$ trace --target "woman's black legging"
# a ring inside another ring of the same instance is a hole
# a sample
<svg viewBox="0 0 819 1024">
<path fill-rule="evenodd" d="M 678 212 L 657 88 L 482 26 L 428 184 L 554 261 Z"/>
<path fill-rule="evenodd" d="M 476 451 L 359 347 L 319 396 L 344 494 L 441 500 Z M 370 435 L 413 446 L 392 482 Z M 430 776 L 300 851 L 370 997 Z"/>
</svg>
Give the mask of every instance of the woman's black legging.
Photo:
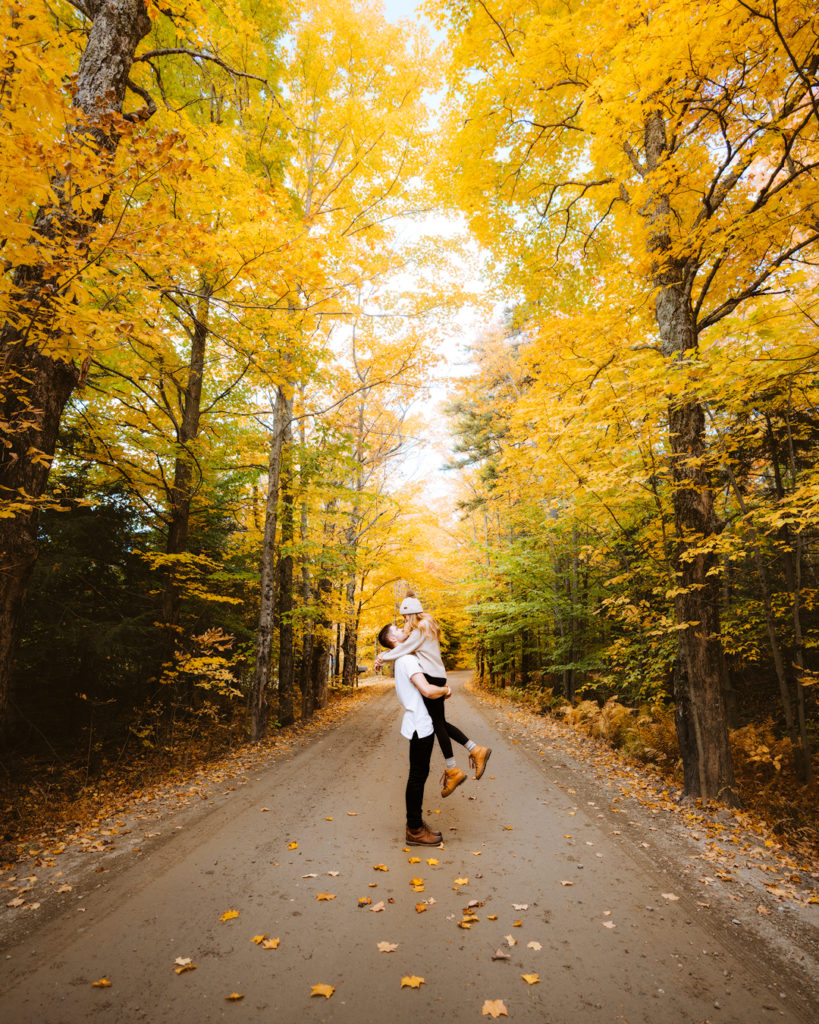
<svg viewBox="0 0 819 1024">
<path fill-rule="evenodd" d="M 432 699 L 424 697 L 423 700 L 432 720 L 435 733 L 442 753 L 445 759 L 453 758 L 452 739 L 464 746 L 468 741 L 468 737 L 456 726 L 448 722 L 445 715 L 445 698 Z M 446 678 L 432 677 L 424 672 L 425 678 L 430 684 L 441 687 L 446 686 Z"/>
</svg>

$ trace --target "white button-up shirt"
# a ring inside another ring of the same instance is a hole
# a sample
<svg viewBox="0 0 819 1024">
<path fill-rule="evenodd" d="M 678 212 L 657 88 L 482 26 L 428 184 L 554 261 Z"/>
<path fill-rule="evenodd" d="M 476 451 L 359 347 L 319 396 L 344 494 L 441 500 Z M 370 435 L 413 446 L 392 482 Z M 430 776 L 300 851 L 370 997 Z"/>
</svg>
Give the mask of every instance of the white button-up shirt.
<svg viewBox="0 0 819 1024">
<path fill-rule="evenodd" d="M 396 695 L 405 710 L 401 726 L 401 735 L 410 740 L 415 732 L 421 738 L 428 736 L 434 731 L 432 720 L 425 706 L 420 692 L 411 681 L 411 676 L 422 671 L 419 661 L 414 655 L 404 655 L 395 660 L 395 687 Z"/>
</svg>

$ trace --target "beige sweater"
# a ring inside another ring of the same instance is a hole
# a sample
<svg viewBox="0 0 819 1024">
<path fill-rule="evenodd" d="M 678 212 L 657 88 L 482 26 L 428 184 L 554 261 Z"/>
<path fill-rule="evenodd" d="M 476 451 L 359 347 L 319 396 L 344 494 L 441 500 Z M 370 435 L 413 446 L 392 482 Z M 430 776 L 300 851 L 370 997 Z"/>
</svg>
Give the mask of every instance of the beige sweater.
<svg viewBox="0 0 819 1024">
<path fill-rule="evenodd" d="M 395 647 L 381 652 L 382 659 L 388 661 L 394 661 L 403 655 L 414 654 L 418 660 L 424 673 L 437 678 L 446 678 L 446 670 L 442 662 L 439 643 L 434 637 L 428 636 L 416 627 L 407 638 Z"/>
</svg>

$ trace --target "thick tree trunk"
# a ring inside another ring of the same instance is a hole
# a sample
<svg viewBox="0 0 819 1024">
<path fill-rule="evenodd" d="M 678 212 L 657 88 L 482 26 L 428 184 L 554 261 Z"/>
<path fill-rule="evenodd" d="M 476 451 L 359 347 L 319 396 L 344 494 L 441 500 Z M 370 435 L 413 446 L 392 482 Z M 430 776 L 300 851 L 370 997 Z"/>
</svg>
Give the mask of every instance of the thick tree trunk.
<svg viewBox="0 0 819 1024">
<path fill-rule="evenodd" d="M 287 398 L 284 389 L 280 386 L 277 393 L 268 467 L 268 490 L 260 570 L 260 608 L 257 632 L 255 672 L 250 695 L 250 736 L 252 740 L 260 740 L 266 734 L 268 721 L 267 693 L 270 677 L 273 631 L 276 605 L 277 565 L 275 548 L 281 460 L 286 426 L 292 416 L 292 400 Z"/>
<path fill-rule="evenodd" d="M 279 593 L 279 637 L 280 641 L 278 703 L 278 720 L 283 727 L 294 722 L 294 633 L 292 616 L 294 604 L 293 556 L 292 547 L 294 536 L 292 470 L 292 459 L 285 458 L 281 492 L 281 544 L 278 569 Z M 283 446 L 289 453 L 292 441 L 289 418 L 285 425 Z"/>
<path fill-rule="evenodd" d="M 676 536 L 674 563 L 678 579 L 675 609 L 684 656 L 689 699 L 684 705 L 686 735 L 696 737 L 696 747 L 681 743 L 684 758 L 696 750 L 696 771 L 686 766 L 687 795 L 738 803 L 722 688 L 724 663 L 720 632 L 717 557 L 707 544 L 716 531 L 712 488 L 705 465 L 706 447 L 704 408 L 695 393 L 673 398 L 668 407 L 668 429 Z M 696 322 L 691 300 L 693 268 L 670 255 L 671 205 L 666 193 L 657 193 L 644 210 L 650 225 L 649 248 L 654 257 L 655 313 L 664 356 L 669 360 L 681 360 L 697 349 Z M 665 123 L 659 110 L 646 121 L 645 144 L 648 171 L 656 171 L 662 164 L 667 148 Z"/>
<path fill-rule="evenodd" d="M 67 287 L 84 262 L 97 224 L 101 221 L 110 191 L 101 191 L 93 211 L 85 212 L 67 177 L 57 174 L 49 184 L 58 201 L 37 211 L 31 239 L 42 261 L 14 269 L 10 312 L 0 331 L 0 416 L 4 437 L 0 449 L 0 499 L 14 514 L 0 519 L 0 728 L 5 724 L 12 662 L 25 594 L 36 557 L 39 511 L 55 449 L 63 410 L 81 375 L 71 356 L 52 358 L 45 352 L 63 348 L 55 322 Z M 85 116 L 85 125 L 72 130 L 77 144 L 94 153 L 99 162 L 99 180 L 105 180 L 120 139 L 118 122 L 136 47 L 152 27 L 144 0 L 92 0 L 86 5 L 93 23 L 77 74 L 74 104 Z"/>
<path fill-rule="evenodd" d="M 342 646 L 343 666 L 342 685 L 352 688 L 357 684 L 358 676 L 357 667 L 357 629 L 358 625 L 355 602 L 356 579 L 354 578 L 348 581 L 345 590 L 345 609 L 344 634 Z"/>
<path fill-rule="evenodd" d="M 190 446 L 198 435 L 201 410 L 201 399 L 209 322 L 211 287 L 203 280 L 193 319 L 193 327 L 190 333 L 191 345 L 188 379 L 184 394 L 184 402 L 177 437 L 178 453 L 175 463 L 173 483 L 169 495 L 169 516 L 166 554 L 177 555 L 187 551 L 195 462 Z M 161 620 L 165 626 L 173 628 L 178 624 L 180 595 L 172 564 L 162 597 Z"/>
<path fill-rule="evenodd" d="M 330 644 L 332 629 L 332 618 L 330 612 L 334 583 L 330 569 L 332 546 L 336 528 L 335 513 L 338 502 L 335 498 L 329 501 L 325 507 L 325 517 L 321 561 L 321 575 L 316 584 L 316 598 L 317 612 L 314 628 L 311 673 L 311 687 L 315 702 L 315 708 L 322 708 L 327 705 L 329 693 Z"/>
</svg>

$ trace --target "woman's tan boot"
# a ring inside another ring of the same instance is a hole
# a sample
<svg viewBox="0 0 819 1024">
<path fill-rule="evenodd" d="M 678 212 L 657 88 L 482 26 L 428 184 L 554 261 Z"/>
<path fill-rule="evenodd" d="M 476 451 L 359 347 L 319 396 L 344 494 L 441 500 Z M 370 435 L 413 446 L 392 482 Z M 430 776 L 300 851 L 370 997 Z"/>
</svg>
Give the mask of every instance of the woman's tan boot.
<svg viewBox="0 0 819 1024">
<path fill-rule="evenodd" d="M 442 788 L 441 793 L 442 797 L 448 796 L 461 784 L 466 780 L 466 774 L 456 767 L 445 769 L 441 779 L 441 784 Z"/>
<path fill-rule="evenodd" d="M 471 766 L 475 771 L 474 780 L 480 779 L 485 770 L 486 764 L 492 752 L 491 748 L 476 746 L 469 752 L 469 761 Z"/>
</svg>

